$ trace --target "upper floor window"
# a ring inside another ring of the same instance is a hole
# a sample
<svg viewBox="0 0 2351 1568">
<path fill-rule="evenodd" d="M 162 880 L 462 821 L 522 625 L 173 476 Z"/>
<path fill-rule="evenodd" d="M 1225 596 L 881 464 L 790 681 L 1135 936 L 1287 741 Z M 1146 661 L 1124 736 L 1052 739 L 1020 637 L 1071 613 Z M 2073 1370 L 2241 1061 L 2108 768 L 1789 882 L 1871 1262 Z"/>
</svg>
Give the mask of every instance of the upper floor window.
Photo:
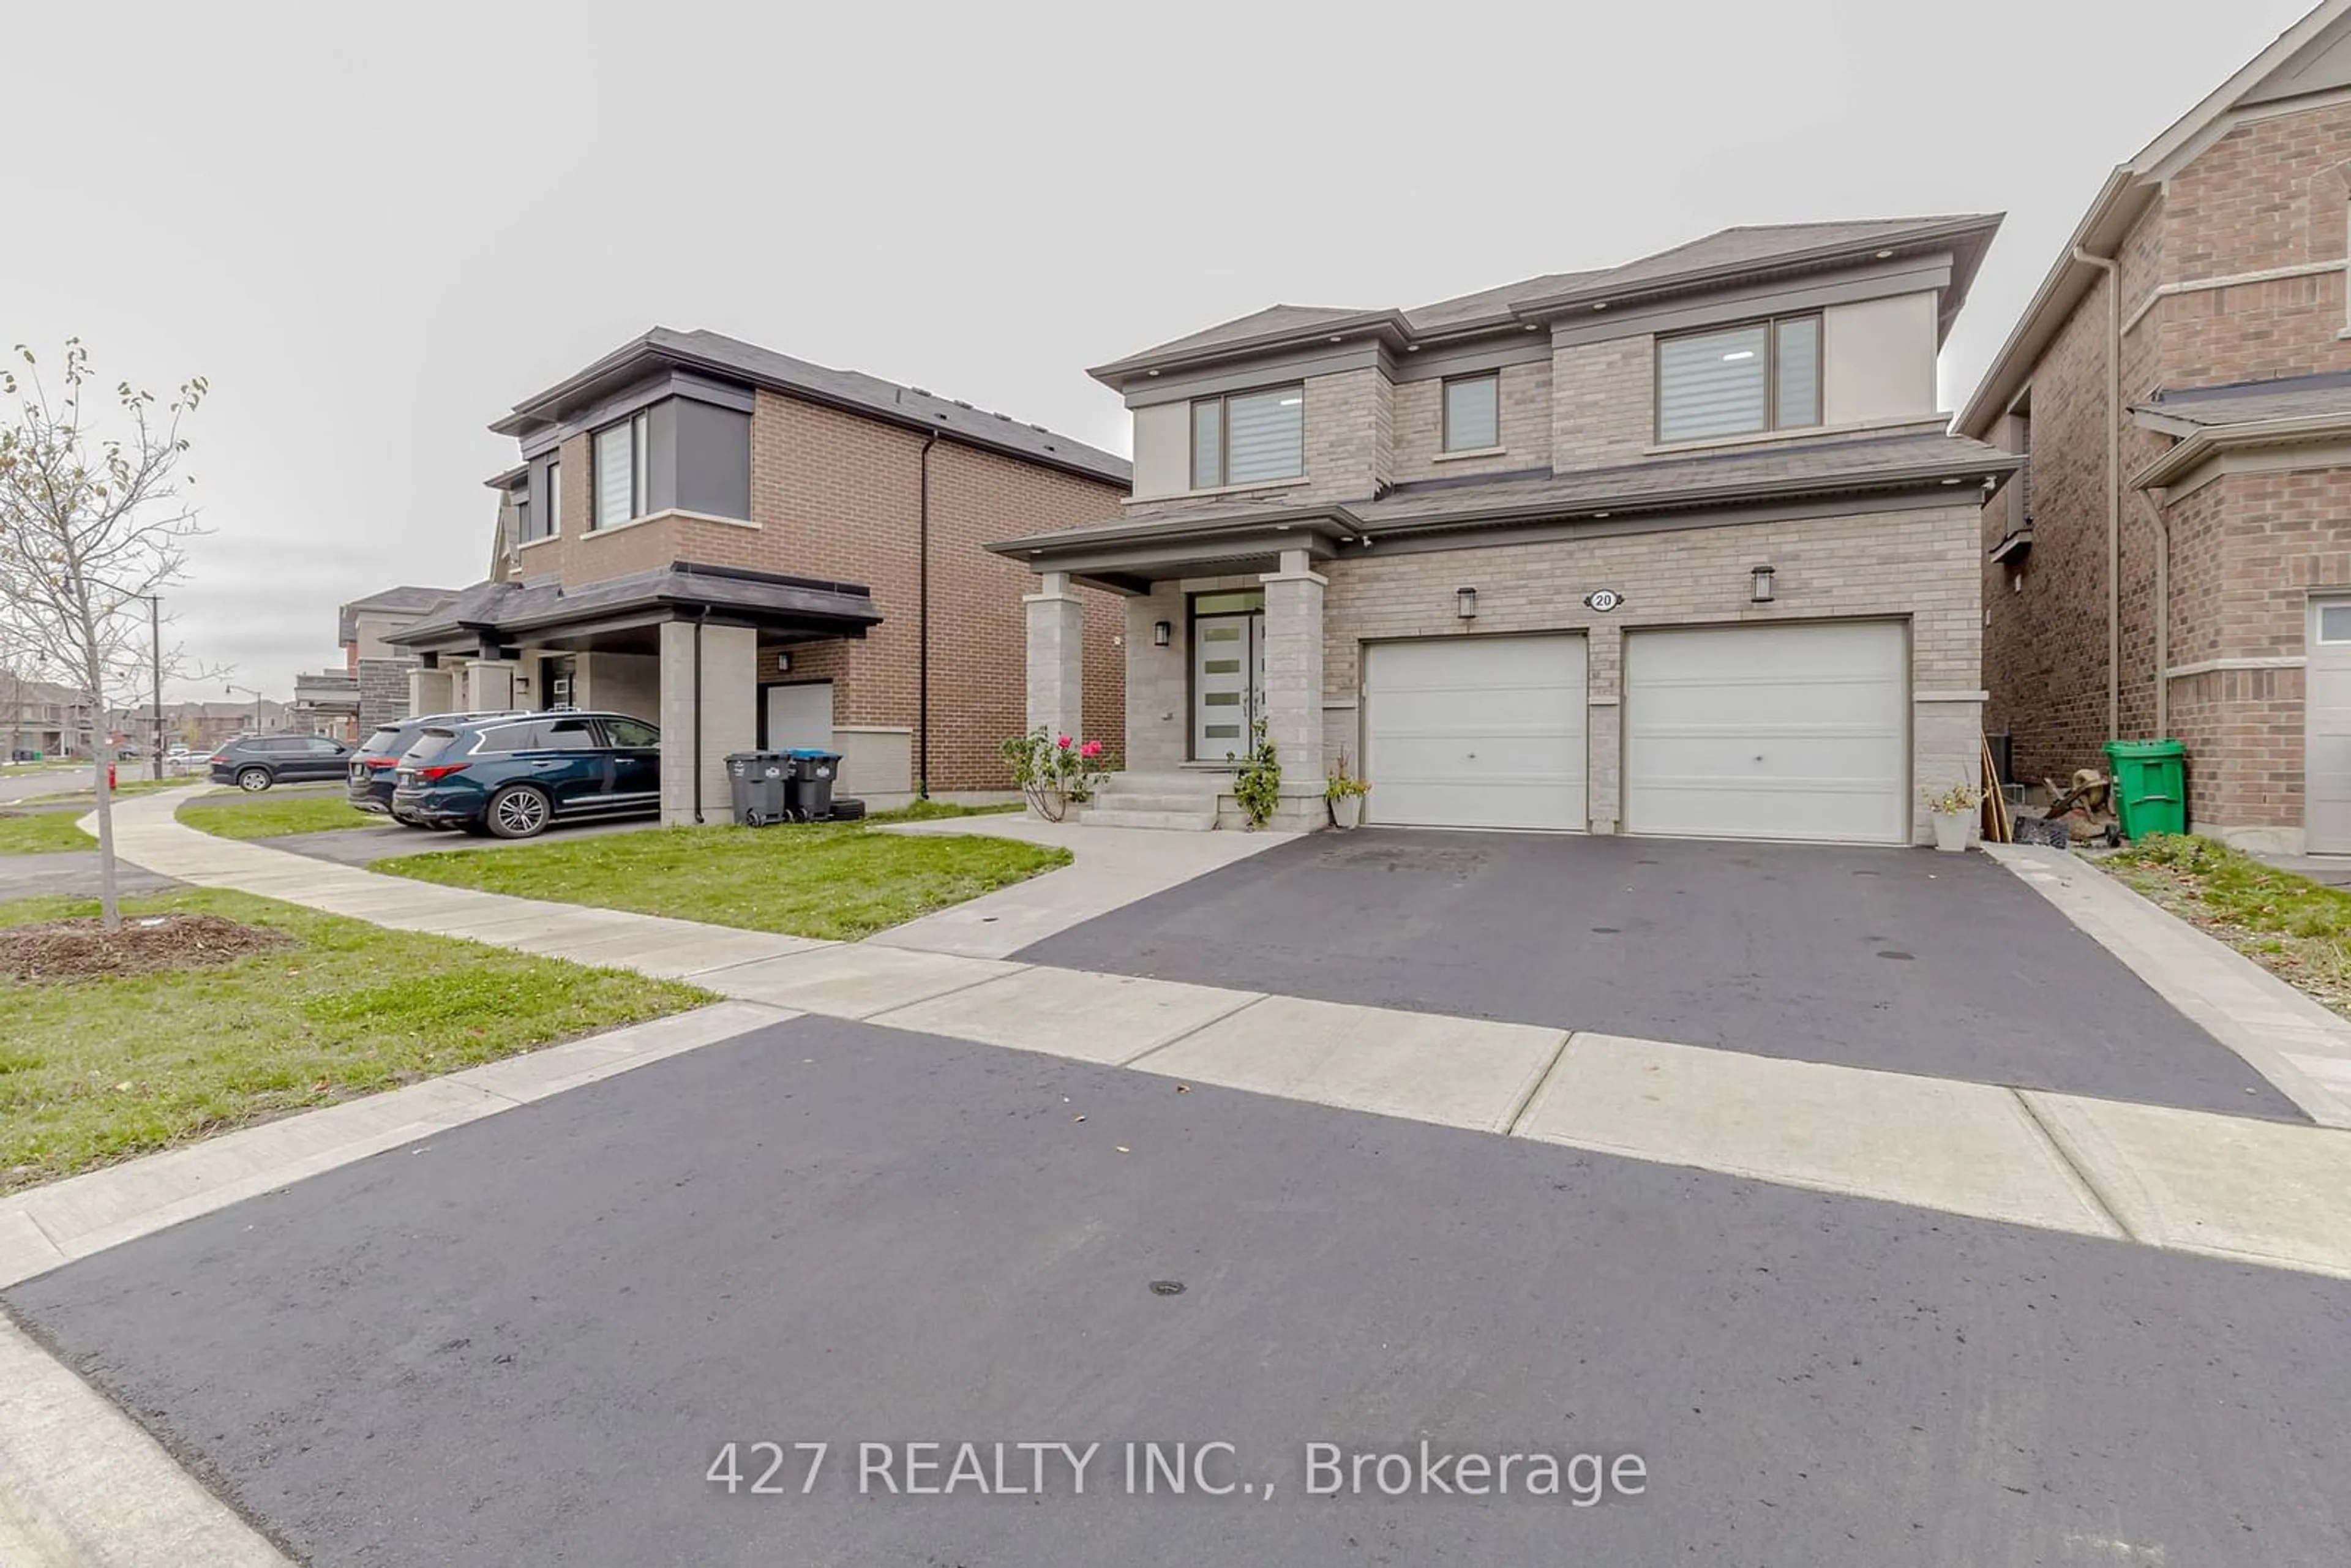
<svg viewBox="0 0 2351 1568">
<path fill-rule="evenodd" d="M 1302 384 L 1276 389 L 1196 400 L 1192 404 L 1192 488 L 1204 489 L 1296 477 L 1303 474 Z"/>
<path fill-rule="evenodd" d="M 545 468 L 545 491 L 541 509 L 544 515 L 540 526 L 544 536 L 551 537 L 560 531 L 561 469 L 559 462 L 550 459 Z"/>
<path fill-rule="evenodd" d="M 1806 314 L 1658 340 L 1656 347 L 1656 438 L 1663 444 L 1776 430 L 1806 428 L 1821 423 L 1821 317 Z"/>
<path fill-rule="evenodd" d="M 1499 427 L 1499 373 L 1489 373 L 1455 378 L 1443 382 L 1442 442 L 1445 452 L 1468 452 L 1499 447 L 1501 444 Z"/>
<path fill-rule="evenodd" d="M 649 514 L 651 423 L 648 413 L 641 411 L 626 421 L 597 431 L 592 441 L 594 512 L 591 526 L 599 528 L 611 527 Z"/>
</svg>

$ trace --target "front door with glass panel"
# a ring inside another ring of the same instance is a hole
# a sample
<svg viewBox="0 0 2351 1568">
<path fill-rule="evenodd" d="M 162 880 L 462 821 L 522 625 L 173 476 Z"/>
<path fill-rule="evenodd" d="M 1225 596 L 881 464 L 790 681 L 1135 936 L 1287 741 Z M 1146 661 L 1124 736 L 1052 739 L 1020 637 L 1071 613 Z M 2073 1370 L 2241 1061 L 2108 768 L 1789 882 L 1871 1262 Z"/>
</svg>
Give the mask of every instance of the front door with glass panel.
<svg viewBox="0 0 2351 1568">
<path fill-rule="evenodd" d="M 1260 592 L 1203 595 L 1195 601 L 1193 628 L 1193 758 L 1201 761 L 1219 761 L 1249 751 L 1252 724 L 1262 710 L 1264 659 L 1264 620 Z"/>
</svg>

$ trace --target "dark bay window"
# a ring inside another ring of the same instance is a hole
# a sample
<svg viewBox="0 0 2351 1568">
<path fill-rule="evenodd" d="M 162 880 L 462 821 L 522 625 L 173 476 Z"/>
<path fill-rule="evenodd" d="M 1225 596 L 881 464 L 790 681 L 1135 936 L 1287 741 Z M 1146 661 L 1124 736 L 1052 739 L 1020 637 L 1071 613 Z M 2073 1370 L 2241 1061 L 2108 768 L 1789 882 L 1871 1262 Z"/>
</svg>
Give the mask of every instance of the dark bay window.
<svg viewBox="0 0 2351 1568">
<path fill-rule="evenodd" d="M 1302 385 L 1195 400 L 1192 404 L 1192 488 L 1204 489 L 1298 477 L 1303 474 Z"/>
<path fill-rule="evenodd" d="M 1498 447 L 1502 444 L 1499 429 L 1499 373 L 1489 373 L 1454 378 L 1442 382 L 1442 445 L 1445 452 L 1467 452 Z"/>
<path fill-rule="evenodd" d="M 1817 314 L 1781 318 L 1656 340 L 1656 439 L 1663 444 L 1778 430 L 1802 429 L 1821 423 L 1821 319 Z"/>
<path fill-rule="evenodd" d="M 650 514 L 651 414 L 641 411 L 627 420 L 594 433 L 591 447 L 594 505 L 591 527 L 598 528 L 612 527 Z"/>
<path fill-rule="evenodd" d="M 558 465 L 552 459 L 536 465 L 536 485 L 528 476 L 515 494 L 518 538 L 525 543 L 553 537 L 559 531 L 559 498 L 558 491 Z"/>
</svg>

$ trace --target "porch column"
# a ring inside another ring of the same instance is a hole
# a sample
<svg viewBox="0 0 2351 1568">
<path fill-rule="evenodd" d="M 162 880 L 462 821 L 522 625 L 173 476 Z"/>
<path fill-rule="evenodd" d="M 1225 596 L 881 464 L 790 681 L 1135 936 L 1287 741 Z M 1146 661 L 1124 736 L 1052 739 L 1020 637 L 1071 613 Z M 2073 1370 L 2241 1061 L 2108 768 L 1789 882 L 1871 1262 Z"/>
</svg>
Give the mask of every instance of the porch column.
<svg viewBox="0 0 2351 1568">
<path fill-rule="evenodd" d="M 464 711 L 494 712 L 512 708 L 516 703 L 516 678 L 519 667 L 511 661 L 476 659 L 463 661 L 459 674 L 459 702 Z"/>
<path fill-rule="evenodd" d="M 1024 596 L 1027 616 L 1027 724 L 1031 730 L 1041 726 L 1051 734 L 1082 738 L 1083 607 L 1066 572 L 1041 573 L 1040 591 Z"/>
<path fill-rule="evenodd" d="M 1262 576 L 1265 593 L 1265 673 L 1264 708 L 1269 736 L 1277 746 L 1285 794 L 1310 794 L 1319 801 L 1326 778 L 1322 714 L 1324 654 L 1323 613 L 1327 579 L 1311 570 L 1306 549 L 1281 551 L 1280 570 Z"/>
<path fill-rule="evenodd" d="M 660 626 L 659 720 L 663 737 L 661 779 L 662 819 L 665 826 L 694 825 L 698 804 L 703 823 L 721 826 L 732 821 L 732 790 L 724 758 L 730 753 L 753 749 L 757 747 L 757 632 L 754 629 L 673 621 Z M 698 732 L 699 789 L 696 775 Z M 697 683 L 697 636 L 700 640 Z"/>
<path fill-rule="evenodd" d="M 408 716 L 421 716 L 457 711 L 455 673 L 446 669 L 417 666 L 408 673 Z"/>
</svg>

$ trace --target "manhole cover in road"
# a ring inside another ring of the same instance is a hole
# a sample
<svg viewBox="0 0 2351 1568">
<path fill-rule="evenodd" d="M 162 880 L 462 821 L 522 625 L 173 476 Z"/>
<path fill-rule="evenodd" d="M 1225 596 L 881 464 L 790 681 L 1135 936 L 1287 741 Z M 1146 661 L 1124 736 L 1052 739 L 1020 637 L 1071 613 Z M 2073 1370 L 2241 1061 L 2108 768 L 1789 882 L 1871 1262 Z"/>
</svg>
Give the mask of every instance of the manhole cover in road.
<svg viewBox="0 0 2351 1568">
<path fill-rule="evenodd" d="M 1875 956 L 1882 959 L 1908 961 L 1914 959 L 1915 956 L 1909 952 L 1895 949 L 1886 949 L 1877 951 Z"/>
<path fill-rule="evenodd" d="M 1621 934 L 1621 928 L 1606 925 L 1594 925 L 1589 928 L 1593 933 L 1608 935 Z"/>
<path fill-rule="evenodd" d="M 1149 1289 L 1154 1294 L 1163 1296 L 1176 1296 L 1185 1292 L 1186 1287 L 1182 1281 L 1172 1280 L 1157 1280 L 1150 1282 Z"/>
</svg>

